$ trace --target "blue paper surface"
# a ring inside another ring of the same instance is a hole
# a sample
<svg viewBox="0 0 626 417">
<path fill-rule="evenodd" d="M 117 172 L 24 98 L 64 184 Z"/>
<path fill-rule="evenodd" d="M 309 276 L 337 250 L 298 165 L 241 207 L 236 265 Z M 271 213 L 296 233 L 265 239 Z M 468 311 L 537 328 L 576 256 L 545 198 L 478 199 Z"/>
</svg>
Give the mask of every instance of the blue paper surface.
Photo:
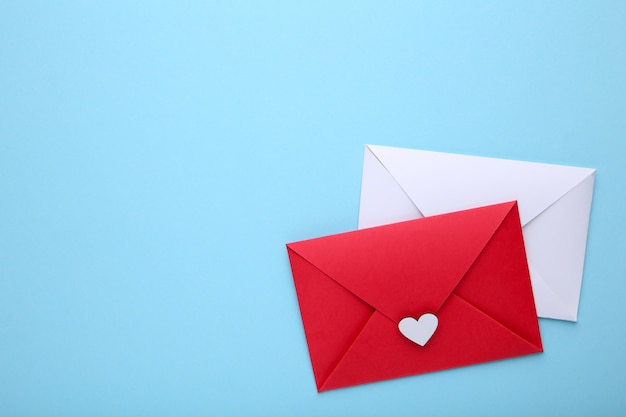
<svg viewBox="0 0 626 417">
<path fill-rule="evenodd" d="M 0 416 L 235 415 L 365 416 L 618 415 L 625 409 L 626 275 L 624 134 L 626 127 L 626 8 L 625 2 L 374 2 L 73 2 L 26 1 L 0 3 Z M 578 324 L 540 319 L 545 354 L 316 394 L 284 243 L 356 228 L 364 143 L 598 168 Z"/>
</svg>

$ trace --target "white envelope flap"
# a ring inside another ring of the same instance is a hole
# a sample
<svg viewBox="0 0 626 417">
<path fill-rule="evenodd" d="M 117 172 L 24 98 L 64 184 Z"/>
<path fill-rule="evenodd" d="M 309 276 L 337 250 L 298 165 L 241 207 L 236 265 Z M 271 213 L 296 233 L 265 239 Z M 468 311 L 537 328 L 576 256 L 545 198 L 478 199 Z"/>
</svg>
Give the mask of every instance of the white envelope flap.
<svg viewBox="0 0 626 417">
<path fill-rule="evenodd" d="M 504 201 L 518 200 L 522 225 L 525 225 L 596 171 L 592 169 L 530 162 L 471 156 L 418 150 L 370 145 L 365 146 L 391 175 L 420 212 L 426 216 L 498 203 Z"/>
<path fill-rule="evenodd" d="M 399 184 L 366 146 L 364 156 L 359 215 L 358 229 L 424 217 Z"/>
<path fill-rule="evenodd" d="M 557 201 L 523 228 L 528 260 L 531 268 L 537 270 L 533 274 L 533 287 L 539 286 L 539 279 L 558 297 L 563 312 L 557 317 L 573 321 L 577 320 L 578 307 L 584 264 L 587 237 L 595 175 L 592 174 Z M 537 311 L 539 316 L 555 317 L 547 311 L 553 310 L 555 304 L 551 302 L 544 302 L 536 296 Z"/>
</svg>

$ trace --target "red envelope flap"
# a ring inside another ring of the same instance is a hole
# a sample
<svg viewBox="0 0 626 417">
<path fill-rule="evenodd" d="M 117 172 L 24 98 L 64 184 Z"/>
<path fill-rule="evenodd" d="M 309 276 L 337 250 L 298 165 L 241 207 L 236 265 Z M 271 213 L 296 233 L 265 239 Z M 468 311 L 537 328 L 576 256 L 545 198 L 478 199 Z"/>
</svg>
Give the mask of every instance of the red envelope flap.
<svg viewBox="0 0 626 417">
<path fill-rule="evenodd" d="M 437 312 L 441 306 L 458 284 L 516 203 L 509 202 L 500 204 L 414 220 L 292 243 L 287 246 L 345 288 L 395 322 L 418 312 Z"/>
</svg>

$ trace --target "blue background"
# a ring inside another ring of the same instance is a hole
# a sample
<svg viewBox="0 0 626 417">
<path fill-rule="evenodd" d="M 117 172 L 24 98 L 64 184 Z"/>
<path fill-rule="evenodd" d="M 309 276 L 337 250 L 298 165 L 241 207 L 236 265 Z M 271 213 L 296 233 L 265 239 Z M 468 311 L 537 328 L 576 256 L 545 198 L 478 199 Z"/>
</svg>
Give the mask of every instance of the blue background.
<svg viewBox="0 0 626 417">
<path fill-rule="evenodd" d="M 110 416 L 299 415 L 303 416 L 614 415 L 626 413 L 626 237 L 626 145 L 626 1 L 536 1 L 262 2 L 5 1 L 0 1 L 0 416 Z M 284 243 L 356 228 L 363 148 L 368 143 L 591 167 L 598 168 L 578 324 L 541 319 L 544 354 L 316 394 Z"/>
</svg>

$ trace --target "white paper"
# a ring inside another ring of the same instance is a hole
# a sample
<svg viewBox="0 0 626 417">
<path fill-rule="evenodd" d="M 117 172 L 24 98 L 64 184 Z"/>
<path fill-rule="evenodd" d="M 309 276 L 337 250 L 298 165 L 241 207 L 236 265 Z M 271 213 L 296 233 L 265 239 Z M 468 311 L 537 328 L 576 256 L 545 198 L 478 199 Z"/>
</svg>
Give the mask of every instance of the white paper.
<svg viewBox="0 0 626 417">
<path fill-rule="evenodd" d="M 365 150 L 359 219 L 359 228 L 363 228 L 508 201 L 517 200 L 522 224 L 538 316 L 556 319 L 576 321 L 577 317 L 595 173 L 594 169 L 406 149 L 367 145 Z"/>
</svg>

